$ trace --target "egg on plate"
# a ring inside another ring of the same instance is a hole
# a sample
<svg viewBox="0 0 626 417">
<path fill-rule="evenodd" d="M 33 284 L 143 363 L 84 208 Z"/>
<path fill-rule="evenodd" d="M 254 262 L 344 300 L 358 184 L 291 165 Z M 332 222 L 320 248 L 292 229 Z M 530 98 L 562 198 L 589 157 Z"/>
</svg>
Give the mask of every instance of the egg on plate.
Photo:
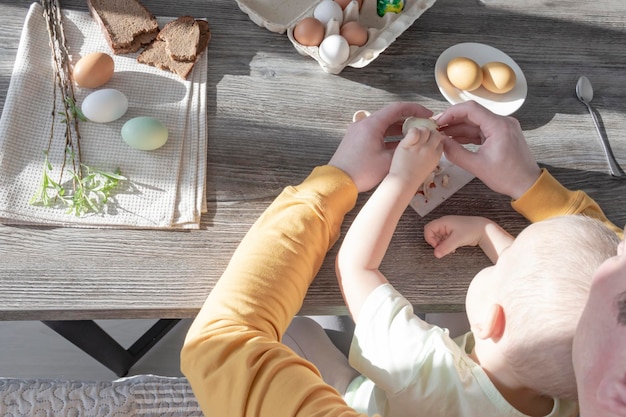
<svg viewBox="0 0 626 417">
<path fill-rule="evenodd" d="M 465 57 L 455 57 L 447 64 L 446 71 L 447 76 L 451 84 L 455 87 L 461 90 L 471 91 L 481 87 L 483 74 L 480 66 L 472 59 Z"/>
<path fill-rule="evenodd" d="M 503 94 L 509 92 L 515 87 L 516 81 L 516 75 L 513 69 L 508 65 L 502 62 L 497 62 L 496 61 L 487 63 L 482 66 L 482 84 L 488 91 L 499 94 Z"/>
</svg>

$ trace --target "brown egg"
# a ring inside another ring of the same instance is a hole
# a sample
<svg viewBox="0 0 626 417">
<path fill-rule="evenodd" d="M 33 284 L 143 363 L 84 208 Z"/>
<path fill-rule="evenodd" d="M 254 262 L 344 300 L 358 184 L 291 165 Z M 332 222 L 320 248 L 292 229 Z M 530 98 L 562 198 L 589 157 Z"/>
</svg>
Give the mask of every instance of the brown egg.
<svg viewBox="0 0 626 417">
<path fill-rule="evenodd" d="M 474 61 L 465 57 L 458 57 L 453 59 L 448 63 L 446 71 L 450 83 L 457 88 L 462 90 L 471 91 L 476 89 L 481 86 L 482 80 L 482 71 L 480 66 Z"/>
<path fill-rule="evenodd" d="M 348 42 L 349 45 L 363 46 L 367 43 L 368 37 L 368 32 L 366 28 L 357 21 L 351 21 L 342 25 L 340 29 L 340 35 L 344 37 Z"/>
<path fill-rule="evenodd" d="M 324 38 L 325 30 L 324 26 L 321 21 L 313 17 L 307 17 L 298 22 L 294 28 L 293 35 L 297 42 L 305 46 L 319 46 Z"/>
<path fill-rule="evenodd" d="M 503 94 L 509 92 L 515 87 L 516 81 L 516 75 L 513 69 L 505 63 L 499 62 L 490 62 L 482 66 L 482 72 L 483 76 L 482 85 L 491 92 L 499 94 Z"/>
<path fill-rule="evenodd" d="M 334 1 L 340 5 L 342 9 L 345 9 L 347 6 L 353 0 L 336 0 Z M 363 0 L 358 0 L 359 8 L 360 9 L 361 9 Z"/>
<path fill-rule="evenodd" d="M 75 65 L 72 73 L 74 80 L 79 87 L 90 88 L 97 88 L 103 85 L 110 80 L 114 72 L 114 62 L 110 55 L 102 52 L 93 52 L 82 57 Z"/>
</svg>

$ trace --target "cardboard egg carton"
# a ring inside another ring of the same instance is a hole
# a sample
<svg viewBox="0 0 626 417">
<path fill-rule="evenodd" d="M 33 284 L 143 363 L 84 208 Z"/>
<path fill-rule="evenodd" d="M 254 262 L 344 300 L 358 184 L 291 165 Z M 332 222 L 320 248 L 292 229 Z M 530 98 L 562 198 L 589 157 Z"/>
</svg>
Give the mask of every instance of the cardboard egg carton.
<svg viewBox="0 0 626 417">
<path fill-rule="evenodd" d="M 247 14 L 254 23 L 273 32 L 282 33 L 287 32 L 288 37 L 298 52 L 303 55 L 307 55 L 316 60 L 326 73 L 339 74 L 346 66 L 361 68 L 373 61 L 429 8 L 433 5 L 436 0 L 405 0 L 404 10 L 400 13 L 387 13 L 383 17 L 379 17 L 376 10 L 376 0 L 364 0 L 359 11 L 357 0 L 353 0 L 344 10 L 344 22 L 356 20 L 368 29 L 368 42 L 362 46 L 350 46 L 350 52 L 347 60 L 341 64 L 330 65 L 321 58 L 319 52 L 319 47 L 302 45 L 296 41 L 293 35 L 293 30 L 296 24 L 305 17 L 313 16 L 316 7 L 322 0 L 237 0 L 240 9 Z M 339 34 L 340 26 L 337 21 L 331 20 L 326 26 L 325 37 L 334 34 Z"/>
</svg>

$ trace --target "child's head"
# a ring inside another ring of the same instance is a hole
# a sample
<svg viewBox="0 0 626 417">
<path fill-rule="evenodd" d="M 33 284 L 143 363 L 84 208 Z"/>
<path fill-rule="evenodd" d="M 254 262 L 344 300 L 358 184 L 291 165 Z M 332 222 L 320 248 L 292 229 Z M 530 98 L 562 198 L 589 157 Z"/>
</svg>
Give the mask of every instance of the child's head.
<svg viewBox="0 0 626 417">
<path fill-rule="evenodd" d="M 511 245 L 501 253 L 496 265 L 486 268 L 476 275 L 468 290 L 466 305 L 468 317 L 474 331 L 485 335 L 495 343 L 510 372 L 523 385 L 543 394 L 561 398 L 576 399 L 576 386 L 571 353 L 574 333 L 589 293 L 591 278 L 598 267 L 607 258 L 615 255 L 619 240 L 615 234 L 599 221 L 587 217 L 574 215 L 555 218 L 533 224 L 523 230 Z M 486 327 L 494 331 L 484 333 Z"/>
</svg>

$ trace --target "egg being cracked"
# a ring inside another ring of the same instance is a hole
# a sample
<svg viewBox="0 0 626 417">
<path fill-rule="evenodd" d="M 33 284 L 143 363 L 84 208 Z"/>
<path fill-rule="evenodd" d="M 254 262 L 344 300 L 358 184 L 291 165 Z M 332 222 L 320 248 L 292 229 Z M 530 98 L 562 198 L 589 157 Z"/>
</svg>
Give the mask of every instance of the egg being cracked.
<svg viewBox="0 0 626 417">
<path fill-rule="evenodd" d="M 431 118 L 408 117 L 405 121 L 402 127 L 402 131 L 403 135 L 407 134 L 410 128 L 426 128 L 432 131 L 439 131 L 439 126 L 436 121 Z"/>
</svg>

